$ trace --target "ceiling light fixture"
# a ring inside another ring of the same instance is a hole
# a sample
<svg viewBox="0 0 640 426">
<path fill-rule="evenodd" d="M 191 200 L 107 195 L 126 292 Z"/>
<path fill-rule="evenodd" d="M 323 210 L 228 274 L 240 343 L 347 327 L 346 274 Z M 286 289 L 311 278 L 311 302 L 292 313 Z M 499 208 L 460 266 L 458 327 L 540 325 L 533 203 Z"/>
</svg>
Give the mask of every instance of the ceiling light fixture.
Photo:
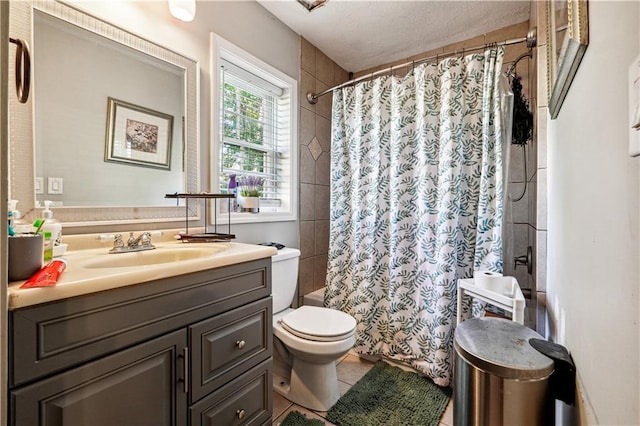
<svg viewBox="0 0 640 426">
<path fill-rule="evenodd" d="M 196 10 L 196 0 L 168 0 L 171 15 L 180 20 L 186 22 L 190 22 L 194 19 Z"/>
<path fill-rule="evenodd" d="M 310 12 L 324 5 L 328 0 L 296 0 L 302 5 Z"/>
</svg>

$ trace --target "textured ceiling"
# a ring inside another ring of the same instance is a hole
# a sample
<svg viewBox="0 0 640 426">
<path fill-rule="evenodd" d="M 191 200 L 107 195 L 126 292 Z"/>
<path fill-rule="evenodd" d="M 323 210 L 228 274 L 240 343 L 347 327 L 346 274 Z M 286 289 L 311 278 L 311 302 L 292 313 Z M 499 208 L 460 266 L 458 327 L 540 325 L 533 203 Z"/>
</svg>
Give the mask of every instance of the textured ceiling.
<svg viewBox="0 0 640 426">
<path fill-rule="evenodd" d="M 490 31 L 529 20 L 529 0 L 506 1 L 431 1 L 331 0 L 324 6 L 309 12 L 294 0 L 257 0 L 260 4 L 295 31 L 307 39 L 347 71 L 355 72 L 404 58 L 455 42 L 465 40 Z"/>
</svg>

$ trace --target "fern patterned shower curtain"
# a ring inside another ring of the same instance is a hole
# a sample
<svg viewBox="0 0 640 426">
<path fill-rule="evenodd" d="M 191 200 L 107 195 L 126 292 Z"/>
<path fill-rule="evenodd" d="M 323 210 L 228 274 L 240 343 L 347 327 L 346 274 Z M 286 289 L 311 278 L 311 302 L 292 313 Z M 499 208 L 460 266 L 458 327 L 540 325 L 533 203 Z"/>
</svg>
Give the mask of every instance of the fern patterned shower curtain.
<svg viewBox="0 0 640 426">
<path fill-rule="evenodd" d="M 325 305 L 349 313 L 358 320 L 355 351 L 404 361 L 433 379 L 438 385 L 449 385 L 451 375 L 452 345 L 456 314 L 456 279 L 472 276 L 474 268 L 502 272 L 501 232 L 503 199 L 500 97 L 498 85 L 504 51 L 493 47 L 481 54 L 446 59 L 436 64 L 424 64 L 416 67 L 404 77 L 386 76 L 334 91 L 332 117 L 330 238 Z"/>
</svg>

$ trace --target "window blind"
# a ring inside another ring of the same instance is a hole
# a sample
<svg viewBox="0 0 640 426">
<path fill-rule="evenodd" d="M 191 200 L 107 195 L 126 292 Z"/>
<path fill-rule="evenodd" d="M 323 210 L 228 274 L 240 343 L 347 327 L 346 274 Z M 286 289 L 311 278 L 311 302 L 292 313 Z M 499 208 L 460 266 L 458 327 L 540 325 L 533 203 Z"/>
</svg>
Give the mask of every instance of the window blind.
<svg viewBox="0 0 640 426">
<path fill-rule="evenodd" d="M 283 192 L 289 190 L 288 186 L 290 170 L 289 162 L 290 131 L 291 127 L 290 114 L 291 95 L 289 90 L 283 89 L 235 65 L 223 60 L 220 72 L 220 104 L 221 135 L 220 158 L 221 162 L 220 191 L 226 192 L 230 174 L 234 174 L 238 177 L 245 176 L 256 176 L 264 179 L 264 187 L 262 196 L 261 209 L 272 207 L 277 212 Z"/>
</svg>

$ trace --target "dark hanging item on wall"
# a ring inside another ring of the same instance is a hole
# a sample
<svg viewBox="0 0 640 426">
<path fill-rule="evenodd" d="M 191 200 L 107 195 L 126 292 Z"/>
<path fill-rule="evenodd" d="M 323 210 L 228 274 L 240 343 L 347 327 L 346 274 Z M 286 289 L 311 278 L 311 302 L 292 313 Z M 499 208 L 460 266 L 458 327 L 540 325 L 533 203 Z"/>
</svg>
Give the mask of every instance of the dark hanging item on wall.
<svg viewBox="0 0 640 426">
<path fill-rule="evenodd" d="M 28 99 L 30 90 L 31 64 L 28 44 L 23 40 L 10 38 L 9 41 L 17 45 L 15 67 L 16 93 L 20 103 L 26 103 Z"/>
<path fill-rule="evenodd" d="M 524 145 L 532 138 L 533 124 L 533 115 L 529 108 L 529 103 L 522 93 L 521 77 L 516 74 L 512 80 L 512 90 L 514 95 L 513 118 L 512 143 L 518 145 Z"/>
</svg>

